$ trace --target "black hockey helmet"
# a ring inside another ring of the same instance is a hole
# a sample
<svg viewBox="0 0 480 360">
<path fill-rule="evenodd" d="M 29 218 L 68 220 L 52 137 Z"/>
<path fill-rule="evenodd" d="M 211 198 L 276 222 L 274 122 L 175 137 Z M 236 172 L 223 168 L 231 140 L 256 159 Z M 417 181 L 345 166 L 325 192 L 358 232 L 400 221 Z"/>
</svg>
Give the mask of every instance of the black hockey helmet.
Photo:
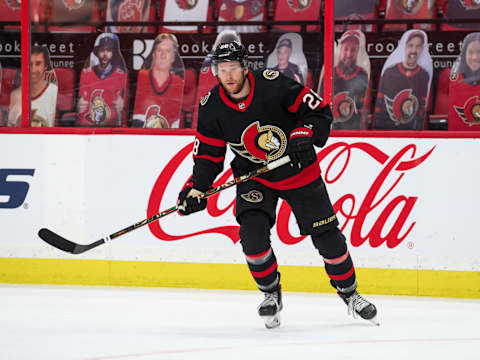
<svg viewBox="0 0 480 360">
<path fill-rule="evenodd" d="M 218 74 L 218 64 L 222 62 L 234 61 L 238 61 L 244 69 L 247 65 L 247 52 L 245 48 L 241 43 L 236 41 L 231 42 L 219 44 L 215 49 L 212 56 L 212 71 L 215 76 Z"/>
</svg>

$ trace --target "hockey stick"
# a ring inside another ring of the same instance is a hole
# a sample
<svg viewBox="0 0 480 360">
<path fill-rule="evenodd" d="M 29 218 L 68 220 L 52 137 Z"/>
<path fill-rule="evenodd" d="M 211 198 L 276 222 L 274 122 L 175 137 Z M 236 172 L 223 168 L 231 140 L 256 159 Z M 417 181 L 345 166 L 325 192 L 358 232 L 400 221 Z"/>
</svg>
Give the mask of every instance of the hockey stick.
<svg viewBox="0 0 480 360">
<path fill-rule="evenodd" d="M 92 243 L 84 245 L 75 243 L 59 235 L 48 229 L 44 228 L 40 229 L 38 233 L 40 238 L 52 246 L 69 253 L 76 254 L 80 254 L 103 244 L 129 232 L 157 220 L 178 210 L 178 205 L 174 206 L 125 228 Z M 277 168 L 291 161 L 288 155 L 270 163 L 265 166 L 229 181 L 215 188 L 211 189 L 200 195 L 201 198 L 208 197 L 221 191 L 228 188 L 251 179 L 259 175 Z"/>
</svg>

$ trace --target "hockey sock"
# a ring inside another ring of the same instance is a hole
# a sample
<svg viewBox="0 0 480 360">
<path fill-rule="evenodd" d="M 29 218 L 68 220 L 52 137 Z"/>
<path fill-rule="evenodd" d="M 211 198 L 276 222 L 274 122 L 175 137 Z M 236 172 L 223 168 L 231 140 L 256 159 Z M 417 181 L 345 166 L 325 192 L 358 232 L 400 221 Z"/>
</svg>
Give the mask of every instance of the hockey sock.
<svg viewBox="0 0 480 360">
<path fill-rule="evenodd" d="M 352 260 L 348 251 L 348 249 L 344 254 L 338 257 L 329 259 L 324 257 L 325 268 L 327 273 L 331 280 L 331 284 L 339 291 L 347 296 L 355 291 L 357 285 L 355 271 Z"/>
<path fill-rule="evenodd" d="M 265 292 L 272 292 L 277 290 L 280 278 L 280 274 L 277 269 L 277 263 L 275 255 L 272 248 L 270 246 L 267 250 L 256 254 L 245 254 L 248 267 L 259 289 Z"/>
</svg>

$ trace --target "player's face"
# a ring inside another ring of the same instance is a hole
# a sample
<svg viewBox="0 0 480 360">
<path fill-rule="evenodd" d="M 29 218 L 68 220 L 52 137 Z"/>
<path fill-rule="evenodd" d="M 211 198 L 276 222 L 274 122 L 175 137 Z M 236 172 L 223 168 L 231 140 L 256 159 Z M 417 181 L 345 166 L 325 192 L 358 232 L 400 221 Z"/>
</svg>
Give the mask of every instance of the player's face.
<svg viewBox="0 0 480 360">
<path fill-rule="evenodd" d="M 466 62 L 468 66 L 472 71 L 476 71 L 480 70 L 480 41 L 474 41 L 469 44 L 467 49 L 466 52 Z"/>
<path fill-rule="evenodd" d="M 348 41 L 348 40 L 343 42 L 341 46 L 340 57 L 339 61 L 346 67 L 352 68 L 351 67 L 355 66 L 357 58 L 359 47 L 358 42 L 354 41 Z"/>
<path fill-rule="evenodd" d="M 244 83 L 244 79 L 248 71 L 249 70 L 244 69 L 238 61 L 232 61 L 230 62 L 222 62 L 218 64 L 218 73 L 217 75 L 220 82 L 223 86 L 227 93 L 232 94 L 236 94 L 241 90 Z"/>
<path fill-rule="evenodd" d="M 419 36 L 415 36 L 407 42 L 406 46 L 405 55 L 405 60 L 404 64 L 409 68 L 411 68 L 415 67 L 420 56 L 423 50 L 424 45 L 422 40 Z"/>
<path fill-rule="evenodd" d="M 279 68 L 285 68 L 288 66 L 288 62 L 291 54 L 291 49 L 285 46 L 281 46 L 277 51 L 277 56 L 278 64 Z"/>
<path fill-rule="evenodd" d="M 110 63 L 112 59 L 113 55 L 113 50 L 109 48 L 105 47 L 100 47 L 98 54 L 99 61 L 102 68 L 106 68 Z"/>
<path fill-rule="evenodd" d="M 175 51 L 174 42 L 171 38 L 167 38 L 162 41 L 156 45 L 153 55 L 153 64 L 156 69 L 165 71 L 169 71 L 175 59 Z"/>
<path fill-rule="evenodd" d="M 31 56 L 31 62 L 30 66 L 31 72 L 31 79 L 32 83 L 37 83 L 40 81 L 44 80 L 44 74 L 46 70 L 46 65 L 44 59 L 44 55 L 41 53 L 33 53 Z"/>
</svg>

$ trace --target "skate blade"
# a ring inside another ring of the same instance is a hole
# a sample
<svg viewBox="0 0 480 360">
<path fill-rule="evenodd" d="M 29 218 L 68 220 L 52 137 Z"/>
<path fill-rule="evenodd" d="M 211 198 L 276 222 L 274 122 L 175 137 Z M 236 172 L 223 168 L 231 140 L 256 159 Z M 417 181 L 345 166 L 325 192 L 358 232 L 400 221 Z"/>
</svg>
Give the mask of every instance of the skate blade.
<svg viewBox="0 0 480 360">
<path fill-rule="evenodd" d="M 376 314 L 372 319 L 368 319 L 366 320 L 377 326 L 380 326 L 380 323 Z"/>
<path fill-rule="evenodd" d="M 279 314 L 275 314 L 277 315 L 269 316 L 262 316 L 263 321 L 264 319 L 265 326 L 266 328 L 271 329 L 280 326 L 280 318 Z"/>
</svg>

